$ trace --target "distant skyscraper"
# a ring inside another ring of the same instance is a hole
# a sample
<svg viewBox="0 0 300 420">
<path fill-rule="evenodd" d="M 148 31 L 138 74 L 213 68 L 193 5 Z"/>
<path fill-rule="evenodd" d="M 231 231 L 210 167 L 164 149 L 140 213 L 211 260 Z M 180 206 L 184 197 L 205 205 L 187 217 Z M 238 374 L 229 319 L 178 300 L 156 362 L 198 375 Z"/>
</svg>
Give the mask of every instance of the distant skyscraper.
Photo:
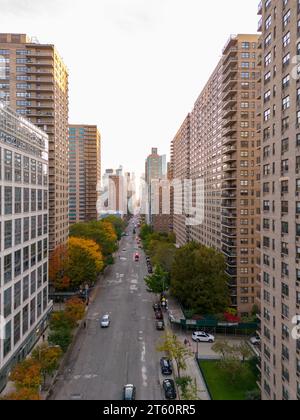
<svg viewBox="0 0 300 420">
<path fill-rule="evenodd" d="M 0 154 L 1 158 L 0 173 L 0 191 L 1 195 L 0 206 L 0 263 L 1 268 L 0 297 L 0 391 L 4 387 L 9 373 L 16 363 L 26 357 L 45 330 L 51 305 L 48 301 L 48 138 L 46 134 L 7 107 L 0 103 Z"/>
<path fill-rule="evenodd" d="M 70 125 L 69 128 L 69 218 L 70 224 L 95 220 L 99 218 L 97 211 L 97 204 L 101 179 L 101 138 L 97 126 L 93 125 Z"/>
<path fill-rule="evenodd" d="M 5 57 L 5 63 L 0 63 L 1 68 L 0 75 L 0 95 L 18 114 L 26 117 L 33 123 L 48 134 L 49 138 L 49 244 L 51 251 L 58 245 L 64 243 L 67 239 L 69 231 L 68 215 L 69 211 L 68 204 L 68 79 L 68 71 L 54 45 L 44 44 L 33 41 L 24 34 L 0 34 L 0 56 Z"/>
<path fill-rule="evenodd" d="M 148 203 L 144 203 L 143 207 L 148 210 L 147 222 L 154 227 L 154 221 L 157 228 L 157 224 L 163 224 L 157 218 L 161 213 L 161 191 L 157 186 L 159 182 L 167 179 L 167 164 L 166 155 L 158 155 L 158 148 L 152 148 L 151 154 L 147 158 L 145 164 L 145 179 L 147 186 L 147 193 L 145 198 L 143 199 L 148 201 Z M 158 205 L 154 205 L 156 201 Z M 156 219 L 155 223 L 154 217 Z"/>
</svg>

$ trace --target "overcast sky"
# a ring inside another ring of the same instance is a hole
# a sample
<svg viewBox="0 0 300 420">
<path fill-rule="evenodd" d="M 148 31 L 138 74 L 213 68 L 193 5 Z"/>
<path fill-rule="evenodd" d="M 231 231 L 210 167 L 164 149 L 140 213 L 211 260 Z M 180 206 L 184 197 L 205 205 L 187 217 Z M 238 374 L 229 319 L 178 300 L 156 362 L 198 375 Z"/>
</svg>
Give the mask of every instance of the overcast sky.
<svg viewBox="0 0 300 420">
<path fill-rule="evenodd" d="M 169 145 L 186 115 L 190 110 L 218 61 L 223 47 L 231 34 L 256 32 L 258 19 L 257 12 L 258 0 L 88 0 L 0 0 L 0 32 L 24 33 L 37 37 L 40 42 L 55 44 L 69 69 L 70 75 L 70 123 L 98 124 L 102 135 L 102 169 L 122 165 L 127 169 L 138 173 L 143 171 L 145 158 L 152 147 L 158 147 L 162 154 L 169 154 Z"/>
</svg>

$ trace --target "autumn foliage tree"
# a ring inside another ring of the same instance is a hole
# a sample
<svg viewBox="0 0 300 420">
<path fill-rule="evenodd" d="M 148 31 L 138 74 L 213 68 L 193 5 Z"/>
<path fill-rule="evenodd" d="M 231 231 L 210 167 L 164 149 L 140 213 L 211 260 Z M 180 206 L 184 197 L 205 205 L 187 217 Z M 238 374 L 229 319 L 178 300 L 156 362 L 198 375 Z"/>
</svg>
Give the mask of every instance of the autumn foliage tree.
<svg viewBox="0 0 300 420">
<path fill-rule="evenodd" d="M 55 289 L 61 291 L 70 289 L 70 282 L 71 284 L 70 278 L 68 274 L 68 270 L 69 258 L 68 247 L 65 245 L 60 245 L 51 253 L 49 261 L 49 280 Z"/>
<path fill-rule="evenodd" d="M 41 364 L 37 361 L 31 358 L 29 358 L 18 364 L 13 370 L 10 377 L 11 381 L 15 382 L 18 390 L 24 388 L 34 390 L 38 390 L 42 382 L 41 372 L 42 368 Z"/>
<path fill-rule="evenodd" d="M 65 309 L 65 314 L 68 319 L 72 322 L 76 322 L 75 323 L 83 319 L 83 318 L 85 314 L 85 305 L 80 298 L 72 298 L 66 302 Z"/>
<path fill-rule="evenodd" d="M 98 275 L 102 270 L 104 266 L 103 256 L 99 245 L 95 241 L 82 238 L 71 237 L 66 246 L 60 246 L 51 254 L 49 265 L 49 273 L 50 281 L 56 291 L 77 290 L 81 285 L 88 284 L 93 284 L 96 280 Z"/>
<path fill-rule="evenodd" d="M 42 400 L 40 395 L 36 390 L 28 388 L 21 388 L 14 392 L 9 394 L 2 398 L 3 401 L 38 401 Z"/>
<path fill-rule="evenodd" d="M 93 284 L 96 280 L 97 276 L 103 268 L 103 257 L 99 245 L 92 240 L 73 237 L 69 239 L 68 246 L 69 255 L 68 268 L 68 274 L 71 280 L 71 288 L 77 288 L 84 284 Z"/>
<path fill-rule="evenodd" d="M 59 361 L 63 353 L 60 347 L 49 347 L 46 343 L 34 349 L 32 354 L 32 358 L 40 364 L 41 368 L 41 372 L 43 376 L 44 382 L 45 383 L 47 375 L 53 374 L 57 369 L 59 365 Z"/>
<path fill-rule="evenodd" d="M 117 239 L 118 239 L 116 231 L 112 223 L 105 219 L 100 221 L 94 221 L 87 223 L 79 223 L 71 226 L 70 231 L 70 236 L 72 237 L 88 239 L 95 241 L 99 246 L 102 253 L 106 261 L 117 249 Z"/>
</svg>

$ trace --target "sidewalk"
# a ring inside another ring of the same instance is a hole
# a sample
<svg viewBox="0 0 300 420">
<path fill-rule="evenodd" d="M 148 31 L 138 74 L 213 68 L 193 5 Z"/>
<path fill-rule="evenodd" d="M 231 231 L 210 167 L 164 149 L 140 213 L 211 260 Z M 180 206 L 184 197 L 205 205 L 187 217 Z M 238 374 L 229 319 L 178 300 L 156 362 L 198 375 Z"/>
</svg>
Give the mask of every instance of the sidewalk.
<svg viewBox="0 0 300 420">
<path fill-rule="evenodd" d="M 183 375 L 191 377 L 197 383 L 198 393 L 199 399 L 205 401 L 210 401 L 211 399 L 203 377 L 200 369 L 196 360 L 196 354 L 194 353 L 195 349 L 191 345 L 191 352 L 194 354 L 186 360 L 187 368 Z M 176 335 L 183 344 L 187 338 L 187 334 L 182 332 L 179 330 L 175 330 L 169 319 L 165 320 L 166 326 L 166 331 L 169 333 L 175 333 Z M 169 304 L 169 312 L 173 315 L 176 320 L 184 319 L 181 309 L 175 306 L 175 302 L 172 298 L 168 300 Z"/>
</svg>

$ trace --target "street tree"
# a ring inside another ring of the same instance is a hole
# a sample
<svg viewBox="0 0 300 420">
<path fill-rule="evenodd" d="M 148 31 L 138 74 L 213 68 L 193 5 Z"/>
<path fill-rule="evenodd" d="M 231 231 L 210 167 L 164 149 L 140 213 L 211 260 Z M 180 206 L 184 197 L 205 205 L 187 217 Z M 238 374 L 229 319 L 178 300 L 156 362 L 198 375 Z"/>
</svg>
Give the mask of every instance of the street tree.
<svg viewBox="0 0 300 420">
<path fill-rule="evenodd" d="M 9 394 L 0 399 L 0 400 L 7 401 L 40 401 L 41 399 L 39 392 L 33 389 L 27 388 L 21 388 L 17 390 L 16 391 Z"/>
<path fill-rule="evenodd" d="M 176 335 L 166 334 L 163 342 L 158 346 L 157 351 L 161 352 L 165 352 L 170 358 L 170 359 L 175 361 L 177 369 L 178 376 L 180 379 L 182 371 L 186 370 L 187 366 L 186 362 L 188 358 L 193 356 L 192 352 L 178 339 Z"/>
<path fill-rule="evenodd" d="M 228 278 L 225 272 L 226 266 L 224 256 L 215 250 L 196 243 L 189 243 L 176 251 L 174 262 L 171 274 L 171 291 L 174 296 L 179 299 L 186 309 L 191 310 L 200 315 L 216 314 L 223 313 L 230 304 L 228 282 Z"/>
<path fill-rule="evenodd" d="M 39 363 L 41 367 L 41 371 L 43 378 L 43 382 L 45 385 L 47 375 L 52 375 L 57 369 L 59 365 L 59 361 L 62 355 L 62 351 L 60 347 L 50 347 L 46 344 L 41 345 L 35 348 L 32 354 L 32 358 Z"/>
<path fill-rule="evenodd" d="M 10 380 L 14 382 L 18 389 L 24 388 L 34 390 L 38 390 L 42 382 L 41 371 L 42 368 L 39 362 L 31 358 L 30 358 L 23 361 L 16 365 L 12 372 L 10 376 Z"/>
<path fill-rule="evenodd" d="M 164 292 L 168 289 L 169 285 L 168 278 L 168 273 L 164 271 L 160 265 L 159 265 L 155 267 L 154 272 L 153 274 L 146 277 L 145 280 L 146 284 L 148 288 L 151 292 L 156 294 L 160 294 Z"/>
<path fill-rule="evenodd" d="M 82 320 L 85 314 L 86 305 L 84 303 L 81 299 L 77 298 L 72 298 L 67 301 L 65 305 L 65 313 L 66 317 L 76 324 L 77 322 Z"/>
</svg>

